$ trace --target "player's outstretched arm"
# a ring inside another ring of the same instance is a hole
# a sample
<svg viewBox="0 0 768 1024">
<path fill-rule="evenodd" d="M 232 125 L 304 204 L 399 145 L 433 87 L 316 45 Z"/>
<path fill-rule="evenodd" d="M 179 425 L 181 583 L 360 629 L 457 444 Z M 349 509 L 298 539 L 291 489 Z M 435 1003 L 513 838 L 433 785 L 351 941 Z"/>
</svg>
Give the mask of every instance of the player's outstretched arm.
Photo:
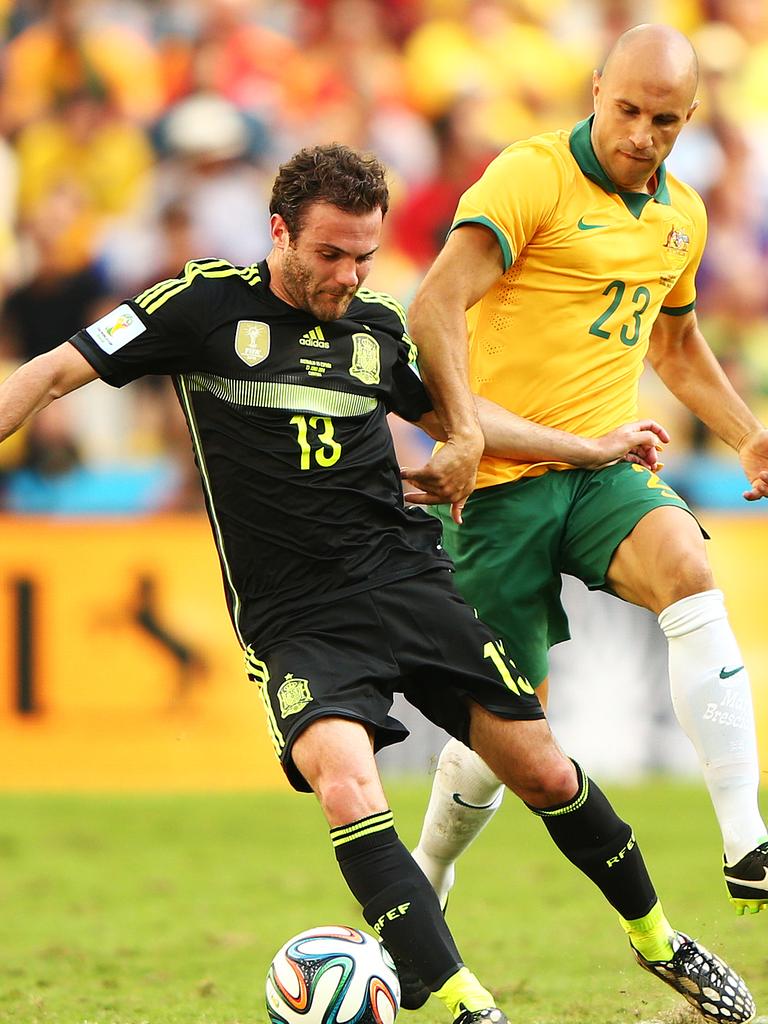
<svg viewBox="0 0 768 1024">
<path fill-rule="evenodd" d="M 24 364 L 11 374 L 0 386 L 0 441 L 11 435 L 31 417 L 53 401 L 95 379 L 99 375 L 82 355 L 67 342 L 48 352 Z"/>
<path fill-rule="evenodd" d="M 649 358 L 655 370 L 670 390 L 681 401 L 719 437 L 737 451 L 751 488 L 742 493 L 746 501 L 768 496 L 768 432 L 752 413 L 733 387 L 698 327 L 695 312 L 678 317 L 661 313 L 654 324 L 650 338 Z"/>
<path fill-rule="evenodd" d="M 623 460 L 636 463 L 656 472 L 662 467 L 657 457 L 662 446 L 670 441 L 665 427 L 650 419 L 626 424 L 598 438 L 587 438 L 538 424 L 517 415 L 482 397 L 475 396 L 479 419 L 486 439 L 485 453 L 499 457 L 535 462 L 561 462 L 580 468 L 595 469 Z M 418 489 L 407 491 L 405 496 L 408 501 L 421 504 L 445 503 L 442 498 L 430 488 L 430 477 L 420 468 L 402 467 L 401 475 L 406 484 Z M 445 440 L 439 423 L 434 413 L 428 413 L 417 424 L 437 440 Z"/>
<path fill-rule="evenodd" d="M 485 439 L 485 454 L 524 461 L 550 461 L 566 463 L 576 467 L 594 469 L 624 459 L 644 465 L 653 470 L 658 468 L 658 453 L 669 440 L 669 435 L 663 426 L 650 419 L 628 423 L 598 438 L 588 438 L 532 422 L 480 396 L 475 396 L 481 425 Z"/>
</svg>

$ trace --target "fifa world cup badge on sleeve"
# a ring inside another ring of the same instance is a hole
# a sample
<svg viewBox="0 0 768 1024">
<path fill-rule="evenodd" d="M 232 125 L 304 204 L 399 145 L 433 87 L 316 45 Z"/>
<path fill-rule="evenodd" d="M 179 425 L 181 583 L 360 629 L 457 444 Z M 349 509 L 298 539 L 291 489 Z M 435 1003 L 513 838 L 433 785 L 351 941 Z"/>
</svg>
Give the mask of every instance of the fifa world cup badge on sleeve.
<svg viewBox="0 0 768 1024">
<path fill-rule="evenodd" d="M 136 313 L 126 304 L 122 304 L 87 328 L 86 332 L 106 354 L 111 354 L 118 350 L 144 332 L 146 328 Z"/>
</svg>

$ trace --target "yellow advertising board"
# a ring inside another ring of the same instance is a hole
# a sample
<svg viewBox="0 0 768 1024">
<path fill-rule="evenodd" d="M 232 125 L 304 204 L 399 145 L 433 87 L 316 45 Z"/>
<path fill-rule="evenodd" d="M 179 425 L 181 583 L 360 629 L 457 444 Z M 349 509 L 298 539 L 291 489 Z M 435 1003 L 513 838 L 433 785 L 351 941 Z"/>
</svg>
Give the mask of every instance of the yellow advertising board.
<svg viewBox="0 0 768 1024">
<path fill-rule="evenodd" d="M 220 573 L 207 521 L 195 516 L 119 520 L 67 521 L 28 517 L 0 517 L 0 787 L 7 789 L 215 789 L 287 787 L 268 740 L 263 709 L 254 685 L 247 681 L 240 650 L 226 612 Z M 765 779 L 768 775 L 768 631 L 765 625 L 765 582 L 768 578 L 768 521 L 715 518 L 706 516 L 713 539 L 708 549 L 752 678 Z"/>
<path fill-rule="evenodd" d="M 117 521 L 66 522 L 39 518 L 0 518 L 0 786 L 5 788 L 182 789 L 276 787 L 286 785 L 266 736 L 262 706 L 255 688 L 247 679 L 240 648 L 227 615 L 219 567 L 207 520 L 193 516 Z"/>
</svg>

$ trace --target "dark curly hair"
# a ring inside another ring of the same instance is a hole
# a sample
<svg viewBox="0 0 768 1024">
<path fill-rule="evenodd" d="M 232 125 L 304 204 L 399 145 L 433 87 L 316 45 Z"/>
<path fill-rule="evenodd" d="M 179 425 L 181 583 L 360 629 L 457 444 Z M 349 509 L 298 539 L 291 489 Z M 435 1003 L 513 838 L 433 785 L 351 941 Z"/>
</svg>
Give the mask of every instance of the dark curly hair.
<svg viewBox="0 0 768 1024">
<path fill-rule="evenodd" d="M 380 208 L 383 216 L 388 210 L 389 198 L 385 166 L 371 154 L 362 154 L 343 144 L 332 143 L 304 148 L 280 166 L 274 182 L 270 203 L 270 214 L 279 214 L 285 222 L 292 237 L 298 236 L 306 209 L 313 202 L 324 202 L 350 213 L 365 213 Z"/>
</svg>

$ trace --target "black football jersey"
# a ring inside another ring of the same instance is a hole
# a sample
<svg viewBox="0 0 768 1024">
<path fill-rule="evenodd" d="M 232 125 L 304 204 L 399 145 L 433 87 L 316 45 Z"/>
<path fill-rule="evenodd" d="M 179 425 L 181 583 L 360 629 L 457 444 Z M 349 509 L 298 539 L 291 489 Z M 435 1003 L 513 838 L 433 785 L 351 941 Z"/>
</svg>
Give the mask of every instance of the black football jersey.
<svg viewBox="0 0 768 1024">
<path fill-rule="evenodd" d="M 171 374 L 187 421 L 220 561 L 231 616 L 240 642 L 264 648 L 278 637 L 292 609 L 315 606 L 449 563 L 441 549 L 439 523 L 421 509 L 404 507 L 398 465 L 386 417 L 388 411 L 414 421 L 432 406 L 424 388 L 409 364 L 410 348 L 402 307 L 390 296 L 361 288 L 342 319 L 322 322 L 282 301 L 270 289 L 266 261 L 243 268 L 215 258 L 188 262 L 180 277 L 163 281 L 124 303 L 70 340 L 106 382 L 119 387 L 145 374 Z"/>
</svg>

